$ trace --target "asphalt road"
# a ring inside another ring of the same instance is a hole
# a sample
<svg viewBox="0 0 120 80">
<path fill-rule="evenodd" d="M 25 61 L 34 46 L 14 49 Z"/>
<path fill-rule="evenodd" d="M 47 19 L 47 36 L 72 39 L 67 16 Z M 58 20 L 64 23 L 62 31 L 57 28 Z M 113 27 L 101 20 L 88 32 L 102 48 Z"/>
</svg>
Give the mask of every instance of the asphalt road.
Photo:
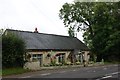
<svg viewBox="0 0 120 80">
<path fill-rule="evenodd" d="M 90 79 L 99 80 L 109 79 L 112 78 L 110 79 L 114 78 L 118 80 L 120 80 L 120 70 L 118 69 L 120 66 L 114 64 L 114 65 L 97 66 L 95 67 L 87 67 L 75 68 L 61 69 L 51 70 L 47 70 L 32 72 L 19 75 L 10 76 L 6 76 L 6 78 L 18 78 L 22 79 L 33 78 L 86 78 Z"/>
</svg>

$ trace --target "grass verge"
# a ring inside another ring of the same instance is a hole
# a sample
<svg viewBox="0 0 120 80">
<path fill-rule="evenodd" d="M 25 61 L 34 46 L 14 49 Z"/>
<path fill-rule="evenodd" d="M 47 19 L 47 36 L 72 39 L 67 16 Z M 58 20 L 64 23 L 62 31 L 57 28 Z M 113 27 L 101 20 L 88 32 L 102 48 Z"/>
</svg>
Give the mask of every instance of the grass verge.
<svg viewBox="0 0 120 80">
<path fill-rule="evenodd" d="M 19 74 L 27 72 L 31 72 L 29 71 L 31 70 L 25 69 L 19 67 L 17 68 L 12 68 L 2 69 L 2 76 L 12 75 L 15 74 Z"/>
<path fill-rule="evenodd" d="M 104 64 L 120 64 L 120 62 L 119 62 L 113 61 L 115 62 L 104 62 Z"/>
<path fill-rule="evenodd" d="M 0 68 L 0 76 L 2 76 L 2 70 Z"/>
</svg>

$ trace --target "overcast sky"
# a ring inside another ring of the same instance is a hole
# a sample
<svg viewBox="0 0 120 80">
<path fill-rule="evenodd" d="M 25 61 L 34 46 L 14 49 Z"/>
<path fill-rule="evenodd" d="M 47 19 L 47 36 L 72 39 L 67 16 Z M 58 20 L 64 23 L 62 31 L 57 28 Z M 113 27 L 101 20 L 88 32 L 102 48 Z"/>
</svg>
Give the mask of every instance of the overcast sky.
<svg viewBox="0 0 120 80">
<path fill-rule="evenodd" d="M 63 35 L 68 35 L 67 30 L 67 28 L 65 28 L 62 20 L 60 20 L 58 15 L 59 13 L 59 11 L 64 3 L 66 2 L 71 3 L 74 1 L 72 0 L 0 0 L 0 28 L 6 29 L 7 28 L 18 30 L 31 31 L 35 31 L 33 30 L 37 27 L 39 32 L 42 33 L 54 34 Z M 82 33 L 80 33 L 77 35 L 80 40 L 83 40 L 82 35 Z"/>
</svg>

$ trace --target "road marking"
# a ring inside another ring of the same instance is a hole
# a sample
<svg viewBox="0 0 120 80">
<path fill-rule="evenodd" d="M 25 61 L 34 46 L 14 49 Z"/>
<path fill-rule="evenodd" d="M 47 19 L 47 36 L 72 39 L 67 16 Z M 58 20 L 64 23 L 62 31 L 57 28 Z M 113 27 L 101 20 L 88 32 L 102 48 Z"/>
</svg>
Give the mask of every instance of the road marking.
<svg viewBox="0 0 120 80">
<path fill-rule="evenodd" d="M 114 75 L 120 73 L 120 72 L 112 72 L 114 73 L 105 74 L 108 75 Z"/>
<path fill-rule="evenodd" d="M 30 78 L 32 76 L 25 76 L 23 77 L 19 77 L 22 78 Z"/>
<path fill-rule="evenodd" d="M 102 77 L 102 79 L 108 78 L 113 76 L 110 75 L 108 76 Z"/>
<path fill-rule="evenodd" d="M 43 73 L 45 74 L 40 74 L 43 76 L 50 75 L 52 73 Z"/>
<path fill-rule="evenodd" d="M 120 73 L 120 72 L 113 72 L 115 73 L 110 73 L 105 75 L 104 77 L 97 79 L 95 80 L 102 80 L 103 79 L 113 77 L 111 76 L 119 73 Z"/>
<path fill-rule="evenodd" d="M 112 77 L 113 76 L 108 75 L 110 76 L 105 76 L 101 78 L 96 79 L 96 80 L 100 80 Z"/>
<path fill-rule="evenodd" d="M 113 75 L 120 73 L 120 72 L 113 72 L 115 73 L 110 73 Z"/>
</svg>

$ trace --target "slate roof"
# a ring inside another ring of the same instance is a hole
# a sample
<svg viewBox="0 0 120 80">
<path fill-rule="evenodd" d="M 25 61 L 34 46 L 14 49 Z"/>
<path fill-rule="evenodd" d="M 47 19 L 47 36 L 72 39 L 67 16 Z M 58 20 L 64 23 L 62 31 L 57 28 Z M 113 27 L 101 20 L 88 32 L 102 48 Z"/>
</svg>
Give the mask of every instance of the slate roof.
<svg viewBox="0 0 120 80">
<path fill-rule="evenodd" d="M 26 49 L 38 49 L 43 50 L 41 49 L 46 50 L 51 50 L 49 49 L 54 50 L 89 50 L 87 46 L 78 39 L 74 37 L 65 36 L 50 34 L 41 33 L 37 33 L 26 31 L 14 30 L 10 29 L 6 29 L 6 31 L 11 32 L 12 32 L 20 37 L 25 41 L 26 45 Z"/>
</svg>

